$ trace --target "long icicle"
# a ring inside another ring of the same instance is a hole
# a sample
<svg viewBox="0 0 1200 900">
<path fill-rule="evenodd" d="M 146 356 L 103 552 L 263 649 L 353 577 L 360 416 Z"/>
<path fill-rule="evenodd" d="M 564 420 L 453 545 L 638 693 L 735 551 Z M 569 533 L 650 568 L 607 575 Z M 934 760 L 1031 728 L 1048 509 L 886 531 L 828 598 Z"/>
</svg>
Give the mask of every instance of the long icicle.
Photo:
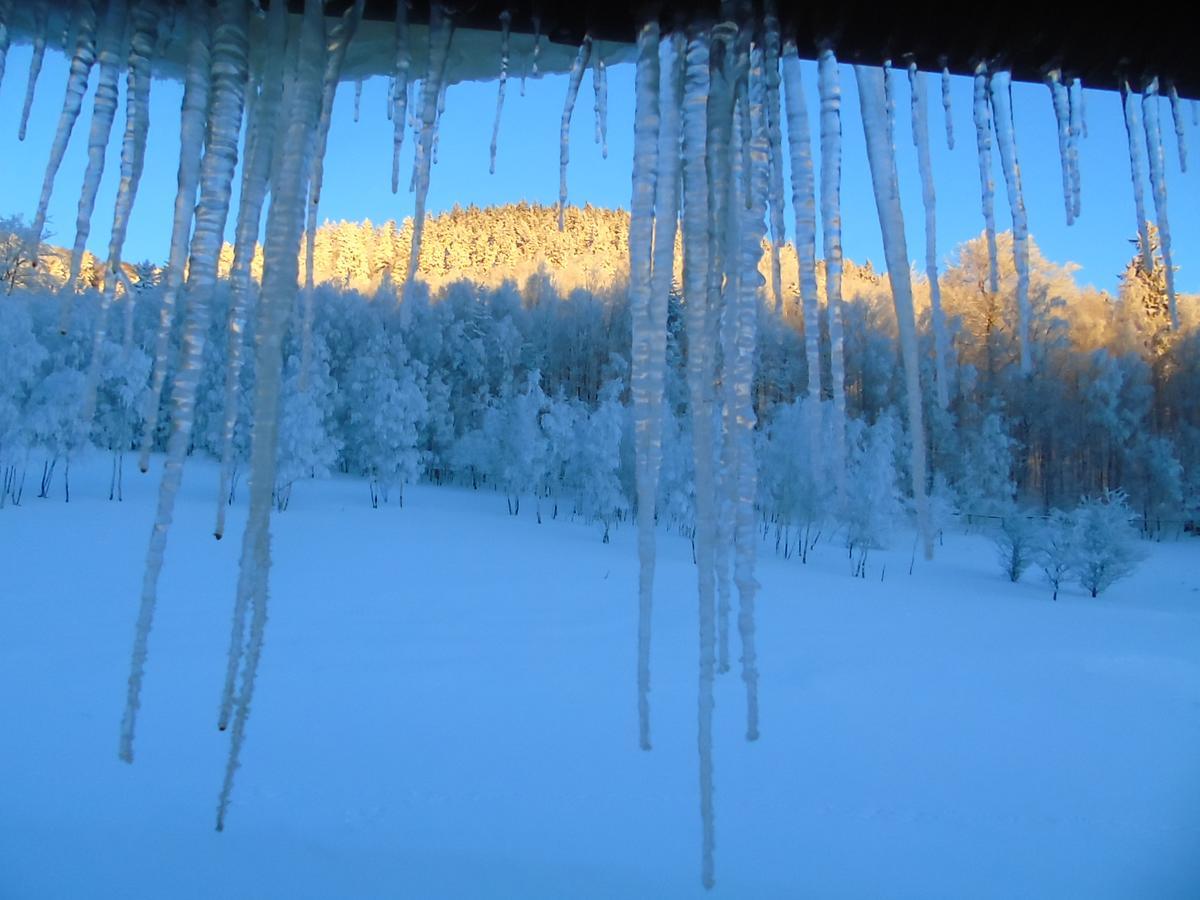
<svg viewBox="0 0 1200 900">
<path fill-rule="evenodd" d="M 1171 329 L 1179 329 L 1173 266 L 1171 232 L 1168 215 L 1166 172 L 1159 113 L 1159 91 L 1158 78 L 1153 78 L 1147 86 L 1143 96 L 1143 119 L 1149 167 L 1149 174 L 1153 195 L 1160 248 L 1162 255 Z"/>
<path fill-rule="evenodd" d="M 158 421 L 159 406 L 166 379 L 171 333 L 175 317 L 176 300 L 183 281 L 192 226 L 210 91 L 209 78 L 211 50 L 211 33 L 209 8 L 205 0 L 187 0 L 187 55 L 181 111 L 180 152 L 173 220 L 150 387 L 146 398 L 139 470 L 147 472 Z"/>
<path fill-rule="evenodd" d="M 1187 152 L 1185 122 L 1181 99 L 1173 82 L 1168 87 L 1168 93 L 1176 138 L 1179 163 L 1181 173 L 1187 173 Z"/>
<path fill-rule="evenodd" d="M 9 23 L 11 19 L 12 0 L 0 0 L 0 84 L 2 84 L 6 66 L 7 54 L 10 45 L 11 37 L 9 27 Z"/>
<path fill-rule="evenodd" d="M 161 12 L 158 0 L 144 0 L 136 4 L 132 12 L 132 31 L 128 61 L 126 98 L 126 128 L 122 145 L 121 172 L 110 240 L 108 266 L 113 274 L 119 271 L 129 223 L 144 167 L 145 154 L 150 122 L 151 58 L 154 53 Z M 123 349 L 127 353 L 132 349 L 134 336 L 134 295 L 127 289 L 124 313 Z"/>
<path fill-rule="evenodd" d="M 941 76 L 941 93 L 945 124 L 947 146 L 949 150 L 953 150 L 955 145 L 952 110 L 951 77 L 949 69 L 943 60 Z"/>
<path fill-rule="evenodd" d="M 988 76 L 986 64 L 981 62 L 976 67 L 974 75 L 973 115 L 975 128 L 983 215 L 985 224 L 985 233 L 988 253 L 989 291 L 994 294 L 999 292 L 999 275 L 997 258 L 996 231 L 994 211 L 994 186 L 992 178 L 991 143 L 992 119 L 988 95 Z"/>
<path fill-rule="evenodd" d="M 843 502 L 846 495 L 846 448 L 845 373 L 843 327 L 841 220 L 840 207 L 841 157 L 841 98 L 837 61 L 831 49 L 825 47 L 818 57 L 818 84 L 821 107 L 820 118 L 821 163 L 820 176 L 821 214 L 826 283 L 826 297 L 831 356 L 831 390 L 833 406 L 834 478 L 839 503 Z"/>
<path fill-rule="evenodd" d="M 722 311 L 733 279 L 726 285 L 726 274 L 736 265 L 736 238 L 731 236 L 729 205 L 740 196 L 740 185 L 729 184 L 733 177 L 731 161 L 738 147 L 733 138 L 734 117 L 739 111 L 737 105 L 738 88 L 749 62 L 749 42 L 731 19 L 714 26 L 710 59 L 711 78 L 708 113 L 709 219 L 708 334 L 705 341 L 712 350 L 708 362 L 712 378 L 721 383 L 718 349 L 722 339 Z M 713 565 L 717 599 L 716 642 L 718 674 L 729 671 L 729 620 L 733 587 L 730 572 L 733 531 L 730 479 L 733 468 L 729 443 L 729 410 L 722 391 L 713 393 L 715 438 L 712 453 L 717 455 L 714 483 L 716 520 Z M 744 51 L 746 67 L 738 67 Z M 744 177 L 739 167 L 738 178 Z"/>
<path fill-rule="evenodd" d="M 895 158 L 895 147 L 888 135 L 885 91 L 882 71 L 871 67 L 855 66 L 868 158 L 898 327 L 905 379 L 910 448 L 911 488 L 926 560 L 933 557 L 933 535 L 926 492 L 926 455 L 919 362 L 909 264 Z"/>
<path fill-rule="evenodd" d="M 1142 129 L 1136 96 L 1131 90 L 1127 81 L 1123 79 L 1121 85 L 1124 119 L 1127 136 L 1139 245 L 1144 272 L 1153 273 L 1154 266 L 1147 223 L 1143 189 L 1143 165 L 1141 155 L 1140 143 Z"/>
<path fill-rule="evenodd" d="M 936 235 L 936 197 L 932 166 L 928 124 L 928 108 L 924 76 L 912 62 L 909 69 L 911 95 L 913 140 L 917 151 L 918 163 L 922 185 L 922 194 L 925 217 L 926 273 L 930 287 L 930 314 L 934 334 L 936 397 L 940 408 L 947 409 L 949 405 L 949 388 L 948 381 L 949 355 L 947 331 L 942 308 L 938 273 Z"/>
<path fill-rule="evenodd" d="M 1012 237 L 1014 261 L 1016 273 L 1016 291 L 1020 371 L 1023 376 L 1032 372 L 1031 333 L 1031 316 L 1029 292 L 1029 270 L 1028 227 L 1018 160 L 1011 92 L 1011 72 L 999 69 L 990 76 L 990 90 L 996 137 L 1013 224 Z"/>
<path fill-rule="evenodd" d="M 595 143 L 601 146 L 601 157 L 607 160 L 608 152 L 607 129 L 607 66 L 598 43 L 593 48 L 593 77 L 594 99 L 595 133 Z"/>
<path fill-rule="evenodd" d="M 396 9 L 395 53 L 395 66 L 392 95 L 393 148 L 391 190 L 393 194 L 397 193 L 399 184 L 400 155 L 403 143 L 407 121 L 407 104 L 409 84 L 409 72 L 411 65 L 411 53 L 408 42 L 408 0 L 397 0 Z"/>
<path fill-rule="evenodd" d="M 795 42 L 789 41 L 784 50 L 783 69 L 791 171 L 792 201 L 794 214 L 801 307 L 804 326 L 807 372 L 806 395 L 810 469 L 813 486 L 821 484 L 821 451 L 819 406 L 821 398 L 820 377 L 819 314 L 818 285 L 816 275 L 816 212 L 815 183 L 808 112 L 803 88 L 801 67 Z"/>
<path fill-rule="evenodd" d="M 644 27 L 639 36 L 635 82 L 634 157 L 629 239 L 631 343 L 631 387 L 636 455 L 637 524 L 639 565 L 638 668 L 639 746 L 644 750 L 650 749 L 649 704 L 649 646 L 655 559 L 655 505 L 658 479 L 651 460 L 661 449 L 661 435 L 656 432 L 654 419 L 661 406 L 663 361 L 665 348 L 665 322 L 661 327 L 656 314 L 660 298 L 654 295 L 652 280 L 652 249 L 655 221 L 655 197 L 659 152 L 659 100 L 660 78 L 657 27 Z"/>
<path fill-rule="evenodd" d="M 315 144 L 311 160 L 312 170 L 309 179 L 305 258 L 306 262 L 301 347 L 300 388 L 307 391 L 309 370 L 312 357 L 312 332 L 314 316 L 314 293 L 315 241 L 319 218 L 319 206 L 323 180 L 324 159 L 332 117 L 333 106 L 347 49 L 355 34 L 362 16 L 365 0 L 354 0 L 330 35 L 322 93 L 322 102 L 315 135 Z"/>
<path fill-rule="evenodd" d="M 32 109 L 37 83 L 42 69 L 47 41 L 48 19 L 49 9 L 48 0 L 38 0 L 35 6 L 33 47 L 18 133 L 18 141 L 25 141 L 28 121 Z"/>
<path fill-rule="evenodd" d="M 692 425 L 693 454 L 695 470 L 695 518 L 699 624 L 698 733 L 700 806 L 702 830 L 702 883 L 709 888 L 714 882 L 713 865 L 714 829 L 712 742 L 714 659 L 714 552 L 715 532 L 712 401 L 713 373 L 710 343 L 708 339 L 709 193 L 707 106 L 710 94 L 710 36 L 702 24 L 689 27 L 683 106 L 683 277 L 685 321 L 689 344 L 686 374 Z"/>
<path fill-rule="evenodd" d="M 564 228 L 567 197 L 567 175 L 569 160 L 569 147 L 570 127 L 573 111 L 579 91 L 584 72 L 587 68 L 591 50 L 591 37 L 585 35 L 569 73 L 568 87 L 560 124 L 560 142 L 558 227 L 561 232 Z"/>
<path fill-rule="evenodd" d="M 1068 148 L 1071 173 L 1071 206 L 1073 218 L 1078 221 L 1081 211 L 1081 180 L 1079 158 L 1079 145 L 1082 135 L 1083 126 L 1082 117 L 1082 87 L 1079 78 L 1074 78 L 1068 87 L 1069 121 L 1069 143 Z"/>
<path fill-rule="evenodd" d="M 418 165 L 415 170 L 415 189 L 412 244 L 405 280 L 405 291 L 410 287 L 418 269 L 422 234 L 424 229 L 426 200 L 429 186 L 433 133 L 437 118 L 437 107 L 453 32 L 453 23 L 446 8 L 436 2 L 431 8 L 429 35 L 429 66 L 426 78 L 422 83 L 422 106 L 420 116 L 419 144 L 417 150 Z"/>
<path fill-rule="evenodd" d="M 64 335 L 69 327 L 73 296 L 90 232 L 92 215 L 104 168 L 109 141 L 118 103 L 120 64 L 120 54 L 125 25 L 125 0 L 114 0 L 108 7 L 98 43 L 98 59 L 100 72 L 96 89 L 88 138 L 88 158 L 77 208 L 76 229 L 67 282 L 63 285 L 59 329 Z M 84 418 L 88 418 L 86 400 Z"/>
<path fill-rule="evenodd" d="M 55 179 L 81 108 L 91 69 L 95 61 L 97 16 L 94 0 L 77 0 L 73 18 L 73 25 L 76 36 L 76 45 L 71 61 L 63 105 L 47 163 L 37 210 L 30 231 L 33 240 L 40 244 Z M 35 252 L 32 258 L 37 259 L 40 254 Z"/>
<path fill-rule="evenodd" d="M 1071 146 L 1070 103 L 1068 90 L 1063 83 L 1061 70 L 1053 69 L 1046 73 L 1046 82 L 1049 89 L 1056 121 L 1061 168 L 1066 221 L 1068 226 L 1074 224 L 1074 201 L 1073 192 L 1074 176 Z"/>
<path fill-rule="evenodd" d="M 769 160 L 769 219 L 771 239 L 771 286 L 776 315 L 781 317 L 783 313 L 783 295 L 780 250 L 786 239 L 780 89 L 780 33 L 774 3 L 765 6 L 764 25 L 764 37 L 765 107 Z"/>
<path fill-rule="evenodd" d="M 282 351 L 283 335 L 296 291 L 300 243 L 305 220 L 306 183 L 311 167 L 312 137 L 320 106 L 325 40 L 321 0 L 306 0 L 297 59 L 297 70 L 285 89 L 281 152 L 275 153 L 272 168 L 272 200 L 268 217 L 264 250 L 264 272 L 257 317 L 254 409 L 251 460 L 249 515 L 243 537 L 237 591 L 238 603 L 245 602 L 251 611 L 250 630 L 241 686 L 232 723 L 232 736 L 217 809 L 216 830 L 223 830 L 246 732 L 263 646 L 267 614 L 270 555 L 270 519 L 275 478 L 283 360 Z"/>
<path fill-rule="evenodd" d="M 221 457 L 214 536 L 220 541 L 224 534 L 226 512 L 234 468 L 234 437 L 238 419 L 242 361 L 245 350 L 245 331 L 250 309 L 252 268 L 274 155 L 278 150 L 276 140 L 283 89 L 283 73 L 287 47 L 288 23 L 285 5 L 276 3 L 269 10 L 267 28 L 267 51 L 264 58 L 259 96 L 248 114 L 248 148 L 243 167 L 240 201 L 235 232 L 234 255 L 229 277 L 230 300 L 227 324 L 228 336 Z M 237 669 L 227 676 L 220 721 L 227 722 L 231 711 Z"/>
<path fill-rule="evenodd" d="M 156 519 L 151 534 L 131 661 L 127 699 L 122 723 L 119 756 L 132 763 L 134 739 L 149 638 L 157 602 L 158 582 L 168 535 L 194 421 L 193 416 L 210 316 L 210 301 L 216 285 L 218 257 L 222 244 L 238 151 L 248 67 L 248 8 L 243 0 L 221 0 L 217 6 L 211 54 L 211 103 L 205 152 L 200 172 L 200 196 L 196 211 L 196 226 L 191 245 L 186 292 L 187 311 L 180 365 L 172 390 L 172 423 L 158 501 Z"/>
<path fill-rule="evenodd" d="M 506 9 L 500 14 L 501 32 L 501 57 L 496 109 L 490 148 L 489 174 L 495 174 L 497 147 L 508 72 L 510 52 L 510 38 L 511 12 Z"/>
<path fill-rule="evenodd" d="M 744 164 L 751 174 L 751 193 L 736 210 L 740 221 L 737 231 L 740 248 L 737 265 L 737 289 L 734 308 L 726 312 L 732 322 L 732 359 L 726 358 L 727 375 L 731 382 L 733 445 L 735 451 L 734 494 L 734 579 L 739 596 L 738 628 L 741 646 L 741 675 L 747 692 L 746 739 L 753 742 L 759 738 L 758 676 L 756 640 L 755 605 L 758 585 L 755 574 L 758 535 L 755 505 L 757 498 L 757 461 L 755 455 L 755 431 L 754 388 L 759 292 L 764 282 L 757 269 L 766 232 L 766 200 L 769 188 L 769 140 L 766 110 L 766 78 L 762 50 L 753 50 L 748 94 L 752 132 L 745 146 Z"/>
</svg>

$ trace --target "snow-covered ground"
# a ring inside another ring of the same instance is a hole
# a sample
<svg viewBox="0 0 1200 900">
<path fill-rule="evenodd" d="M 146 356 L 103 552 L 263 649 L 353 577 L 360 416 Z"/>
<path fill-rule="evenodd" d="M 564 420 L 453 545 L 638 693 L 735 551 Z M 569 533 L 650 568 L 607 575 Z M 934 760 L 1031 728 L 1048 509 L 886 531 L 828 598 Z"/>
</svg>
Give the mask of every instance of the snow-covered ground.
<svg viewBox="0 0 1200 900">
<path fill-rule="evenodd" d="M 699 897 L 696 604 L 688 543 L 662 535 L 653 650 L 653 752 L 637 750 L 635 675 L 636 567 L 632 527 L 618 529 L 607 546 L 591 525 L 508 516 L 502 496 L 453 488 L 410 487 L 404 508 L 370 509 L 365 483 L 345 480 L 297 485 L 289 511 L 275 519 L 271 619 L 254 712 L 226 832 L 212 829 L 228 737 L 215 729 L 243 510 L 235 510 L 229 540 L 211 540 L 213 465 L 190 464 L 172 532 L 149 662 L 135 766 L 120 764 L 115 751 L 141 574 L 157 479 L 128 473 L 125 503 L 107 502 L 107 460 L 74 467 L 71 504 L 33 497 L 0 512 L 0 697 L 5 733 L 0 748 L 0 898 Z M 844 549 L 821 544 L 807 566 L 762 552 L 760 609 L 762 740 L 743 742 L 743 693 L 736 669 L 718 680 L 716 758 L 717 897 L 1197 898 L 1200 883 L 1200 540 L 1156 544 L 1138 573 L 1095 601 L 1073 588 L 1054 604 L 1035 572 L 1015 586 L 1002 579 L 989 542 L 976 535 L 948 535 L 935 562 L 910 565 L 910 538 L 871 558 L 866 580 L 851 579 Z"/>
</svg>

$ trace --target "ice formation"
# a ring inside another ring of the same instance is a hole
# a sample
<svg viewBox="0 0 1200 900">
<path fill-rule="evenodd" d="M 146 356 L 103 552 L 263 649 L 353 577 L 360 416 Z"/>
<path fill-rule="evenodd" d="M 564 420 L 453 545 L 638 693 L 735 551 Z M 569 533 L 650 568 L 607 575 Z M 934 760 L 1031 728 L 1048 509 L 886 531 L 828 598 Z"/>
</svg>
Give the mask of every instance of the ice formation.
<svg viewBox="0 0 1200 900">
<path fill-rule="evenodd" d="M 642 749 L 650 749 L 649 695 L 649 672 L 651 609 L 655 563 L 655 508 L 661 441 L 660 423 L 665 345 L 666 295 L 659 296 L 654 291 L 652 246 L 655 221 L 656 174 L 659 166 L 660 118 L 660 73 L 657 29 L 646 28 L 639 37 L 639 55 L 637 64 L 633 180 L 629 242 L 630 276 L 629 295 L 632 326 L 631 381 L 637 463 L 636 478 L 639 569 L 638 664 L 639 742 Z"/>
<path fill-rule="evenodd" d="M 214 14 L 208 119 L 204 155 L 200 168 L 199 189 L 185 291 L 186 309 L 182 353 L 171 396 L 172 418 L 165 465 L 159 492 L 157 512 L 150 539 L 132 655 L 125 712 L 121 726 L 120 757 L 129 763 L 133 761 L 135 732 L 149 639 L 157 601 L 158 583 L 193 424 L 193 415 L 210 315 L 210 301 L 217 281 L 217 262 L 224 233 L 238 151 L 248 67 L 248 9 L 242 0 L 220 0 Z"/>
<path fill-rule="evenodd" d="M 134 639 L 119 755 L 130 761 L 164 552 L 191 431 L 221 247 L 240 155 L 240 198 L 233 235 L 220 475 L 215 535 L 224 533 L 247 330 L 253 316 L 256 374 L 251 416 L 250 495 L 218 722 L 232 736 L 216 822 L 225 825 L 254 693 L 267 616 L 270 525 L 285 333 L 296 305 L 301 247 L 305 252 L 300 371 L 307 373 L 312 355 L 313 246 L 335 90 L 342 79 L 354 81 L 354 121 L 359 119 L 363 77 L 388 76 L 387 113 L 392 122 L 392 192 L 399 188 L 399 158 L 407 128 L 414 128 L 414 218 L 406 288 L 418 270 L 426 203 L 448 85 L 478 70 L 499 78 L 488 166 L 493 173 L 507 81 L 515 64 L 525 76 L 565 70 L 569 78 L 559 125 L 559 228 L 565 223 L 570 123 L 585 73 L 592 68 L 595 141 L 607 156 L 608 63 L 636 59 L 633 173 L 629 241 L 633 406 L 639 566 L 636 676 L 640 747 L 650 749 L 651 618 L 655 564 L 655 516 L 662 443 L 668 298 L 673 290 L 676 236 L 682 233 L 682 317 L 687 337 L 686 392 L 691 421 L 698 615 L 697 731 L 702 882 L 711 887 L 715 879 L 714 680 L 730 667 L 731 607 L 735 591 L 747 740 L 758 738 L 755 551 L 757 546 L 755 433 L 758 413 L 754 359 L 764 298 L 779 316 L 795 311 L 803 323 L 810 474 L 815 485 L 831 472 L 839 503 L 847 499 L 846 387 L 841 225 L 842 113 L 838 63 L 831 44 L 817 58 L 819 169 L 816 162 L 796 40 L 781 31 L 775 5 L 722 4 L 718 21 L 642 21 L 634 50 L 586 34 L 568 49 L 540 17 L 504 9 L 497 18 L 496 54 L 469 61 L 454 39 L 458 8 L 435 3 L 410 26 L 408 0 L 396 0 L 395 21 L 356 56 L 364 0 L 342 5 L 343 20 L 327 25 L 321 0 L 307 0 L 299 17 L 273 2 L 266 13 L 246 0 L 75 0 L 65 31 L 51 0 L 36 0 L 20 20 L 33 49 L 19 129 L 23 140 L 45 49 L 62 44 L 70 57 L 69 75 L 33 221 L 34 241 L 41 238 L 54 185 L 96 63 L 100 63 L 62 322 L 81 267 L 125 71 L 125 126 L 120 149 L 120 176 L 81 424 L 89 425 L 110 306 L 128 283 L 120 264 L 147 144 L 151 71 L 168 55 L 164 70 L 183 80 L 177 188 L 140 463 L 147 469 L 168 372 L 171 330 L 182 324 L 183 345 L 173 381 L 167 450 Z M 906 395 L 912 496 L 927 554 L 931 552 L 920 369 L 908 250 L 899 198 L 895 126 L 898 68 L 855 66 L 869 167 L 899 329 Z M 1021 371 L 1031 370 L 1028 228 L 1017 153 L 1009 72 L 986 59 L 974 71 L 973 119 L 989 259 L 988 288 L 999 291 L 991 149 L 998 152 L 1012 218 Z M 1149 80 L 1140 99 L 1125 85 L 1122 93 L 1141 250 L 1148 271 L 1153 263 L 1142 181 L 1151 183 L 1173 325 L 1177 320 L 1158 80 Z M 927 75 L 908 62 L 912 125 L 922 192 L 937 405 L 950 406 L 949 339 L 940 300 Z M 1087 135 L 1082 85 L 1056 68 L 1048 71 L 1067 223 L 1080 215 L 1080 141 Z M 784 275 L 785 168 L 790 168 L 798 290 Z M 20 10 L 0 0 L 0 80 Z M 954 148 L 950 68 L 937 64 L 947 147 Z M 1181 170 L 1187 165 L 1182 99 L 1166 82 Z M 828 329 L 831 381 L 821 390 L 821 335 Z M 826 282 L 824 310 L 818 297 L 817 215 Z M 261 286 L 250 272 L 265 216 Z M 766 287 L 757 267 L 765 243 L 770 253 Z M 131 343 L 133 304 L 127 303 L 124 341 Z M 826 416 L 832 441 L 822 444 Z M 245 151 L 237 146 L 245 118 Z"/>
<path fill-rule="evenodd" d="M 505 9 L 500 15 L 501 29 L 500 62 L 496 110 L 490 147 L 490 160 L 489 171 L 491 175 L 495 173 L 496 156 L 501 117 L 504 101 L 509 63 L 509 39 L 511 20 L 511 13 Z"/>
<path fill-rule="evenodd" d="M 18 140 L 24 141 L 26 134 L 28 121 L 33 104 L 37 84 L 43 64 L 47 41 L 49 6 L 49 0 L 38 0 L 35 6 L 35 16 L 33 46 L 25 94 L 18 133 Z"/>
<path fill-rule="evenodd" d="M 988 93 L 988 75 L 986 63 L 979 63 L 974 74 L 973 114 L 976 136 L 982 203 L 989 263 L 989 290 L 993 293 L 999 292 L 999 276 L 997 260 L 996 231 L 994 212 L 994 185 L 992 179 L 991 147 L 992 117 Z"/>
<path fill-rule="evenodd" d="M 1159 114 L 1159 91 L 1158 78 L 1153 78 L 1147 85 L 1143 95 L 1143 119 L 1149 167 L 1149 177 L 1153 195 L 1160 248 L 1162 254 L 1169 315 L 1172 329 L 1179 327 L 1174 280 L 1171 231 L 1168 218 L 1165 160 Z"/>
<path fill-rule="evenodd" d="M 820 99 L 820 141 L 821 151 L 820 196 L 829 338 L 831 354 L 831 392 L 833 403 L 833 435 L 835 443 L 833 465 L 837 495 L 840 501 L 846 494 L 845 393 L 845 375 L 841 281 L 842 275 L 841 219 L 840 206 L 841 156 L 841 99 L 837 60 L 830 48 L 824 48 L 818 58 L 818 84 Z"/>
<path fill-rule="evenodd" d="M 591 52 L 591 38 L 586 36 L 580 46 L 574 63 L 570 71 L 567 92 L 560 124 L 560 144 L 559 231 L 563 230 L 567 193 L 567 175 L 569 160 L 569 146 L 570 126 L 574 108 L 584 73 L 587 68 Z"/>
<path fill-rule="evenodd" d="M 1154 266 L 1149 231 L 1147 225 L 1143 181 L 1145 177 L 1141 152 L 1142 128 L 1137 98 L 1126 81 L 1122 81 L 1122 100 L 1128 147 L 1140 252 L 1142 257 L 1142 267 L 1146 273 L 1153 272 Z"/>
<path fill-rule="evenodd" d="M 1016 274 L 1016 295 L 1018 318 L 1018 336 L 1021 374 L 1028 375 L 1033 367 L 1030 343 L 1030 324 L 1028 228 L 1018 161 L 1011 95 L 1011 74 L 999 69 L 990 76 L 989 84 L 992 107 L 994 112 L 994 128 L 1011 211 L 1013 251 Z"/>
<path fill-rule="evenodd" d="M 941 304 L 936 245 L 936 199 L 929 141 L 927 104 L 924 75 L 912 64 L 909 71 L 911 88 L 912 128 L 914 143 L 916 147 L 920 172 L 925 221 L 926 259 L 926 274 L 929 281 L 931 316 L 934 335 L 935 373 L 936 398 L 940 407 L 945 410 L 950 403 L 947 383 L 949 344 L 946 326 Z"/>
</svg>

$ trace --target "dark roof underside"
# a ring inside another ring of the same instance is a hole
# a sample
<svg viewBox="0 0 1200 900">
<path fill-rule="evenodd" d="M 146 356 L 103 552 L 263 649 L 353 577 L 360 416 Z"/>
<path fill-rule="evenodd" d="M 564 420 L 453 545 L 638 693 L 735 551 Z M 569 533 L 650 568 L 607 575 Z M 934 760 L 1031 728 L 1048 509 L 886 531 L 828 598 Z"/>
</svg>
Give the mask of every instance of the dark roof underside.
<svg viewBox="0 0 1200 900">
<path fill-rule="evenodd" d="M 935 4 L 863 2 L 859 0 L 818 0 L 804 4 L 784 1 L 777 10 L 785 37 L 793 37 L 802 56 L 810 58 L 827 42 L 844 62 L 879 64 L 888 59 L 899 65 L 915 60 L 920 68 L 933 72 L 947 65 L 955 74 L 971 74 L 979 60 L 1009 68 L 1017 80 L 1041 82 L 1048 69 L 1061 68 L 1067 77 L 1079 76 L 1087 87 L 1116 90 L 1126 78 L 1135 90 L 1155 75 L 1187 97 L 1200 97 L 1200 57 L 1195 48 L 1195 35 L 1185 16 L 1174 22 L 1151 7 L 1120 14 L 1099 12 L 1101 5 L 1081 14 L 1074 4 L 1048 2 L 1037 5 L 966 0 L 940 8 Z M 513 31 L 532 33 L 536 14 L 542 35 L 553 42 L 577 45 L 588 32 L 597 40 L 633 43 L 638 23 L 655 12 L 664 28 L 690 21 L 717 21 L 722 5 L 716 2 L 631 3 L 627 0 L 572 0 L 568 2 L 453 0 L 447 4 L 459 26 L 498 31 L 500 12 L 511 10 Z M 396 0 L 366 0 L 366 17 L 389 21 L 395 18 Z M 409 20 L 420 23 L 428 22 L 429 0 L 412 0 Z M 341 12 L 352 0 L 327 3 L 328 12 Z M 304 0 L 287 0 L 290 8 L 299 13 Z M 747 6 L 753 16 L 762 10 L 761 2 Z"/>
</svg>

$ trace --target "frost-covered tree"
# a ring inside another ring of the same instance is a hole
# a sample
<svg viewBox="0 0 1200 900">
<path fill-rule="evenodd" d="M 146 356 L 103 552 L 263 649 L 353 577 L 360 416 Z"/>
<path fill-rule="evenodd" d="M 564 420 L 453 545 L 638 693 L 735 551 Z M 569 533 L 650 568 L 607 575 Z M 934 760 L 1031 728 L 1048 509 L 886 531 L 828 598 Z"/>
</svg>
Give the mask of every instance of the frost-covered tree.
<svg viewBox="0 0 1200 900">
<path fill-rule="evenodd" d="M 428 408 L 421 385 L 425 375 L 424 367 L 411 360 L 404 345 L 394 334 L 378 328 L 369 336 L 361 351 L 347 366 L 341 389 L 345 421 L 345 446 L 350 470 L 365 474 L 369 481 L 372 507 L 388 499 L 392 488 L 398 489 L 401 506 L 403 502 L 403 485 L 417 479 L 421 471 L 421 455 L 418 445 L 419 428 Z"/>
<path fill-rule="evenodd" d="M 284 511 L 289 506 L 295 482 L 302 479 L 327 477 L 336 463 L 341 446 L 340 438 L 331 429 L 335 385 L 330 378 L 322 344 L 317 344 L 307 372 L 303 372 L 300 356 L 292 353 L 285 365 L 285 376 L 281 392 L 274 496 L 277 509 Z"/>
<path fill-rule="evenodd" d="M 855 575 L 865 575 L 868 550 L 884 546 L 903 513 L 903 505 L 896 466 L 898 425 L 895 418 L 888 414 L 867 427 L 855 419 L 848 423 L 850 446 L 846 493 L 841 514 L 846 530 L 847 544 L 852 560 L 857 549 L 859 556 L 853 567 Z"/>
<path fill-rule="evenodd" d="M 1059 592 L 1070 576 L 1076 562 L 1075 521 L 1071 515 L 1061 510 L 1056 509 L 1051 512 L 1039 531 L 1034 557 L 1046 580 L 1052 589 L 1052 600 L 1057 600 Z"/>
<path fill-rule="evenodd" d="M 1130 575 L 1143 557 L 1125 493 L 1119 489 L 1084 501 L 1074 513 L 1074 560 L 1073 569 L 1080 584 L 1094 598 L 1117 581 Z"/>
<path fill-rule="evenodd" d="M 1015 507 L 1011 507 L 1000 515 L 993 537 L 999 563 L 1005 576 L 1012 582 L 1018 582 L 1024 572 L 1034 560 L 1038 534 L 1038 530 L 1033 521 L 1026 512 Z"/>
</svg>

